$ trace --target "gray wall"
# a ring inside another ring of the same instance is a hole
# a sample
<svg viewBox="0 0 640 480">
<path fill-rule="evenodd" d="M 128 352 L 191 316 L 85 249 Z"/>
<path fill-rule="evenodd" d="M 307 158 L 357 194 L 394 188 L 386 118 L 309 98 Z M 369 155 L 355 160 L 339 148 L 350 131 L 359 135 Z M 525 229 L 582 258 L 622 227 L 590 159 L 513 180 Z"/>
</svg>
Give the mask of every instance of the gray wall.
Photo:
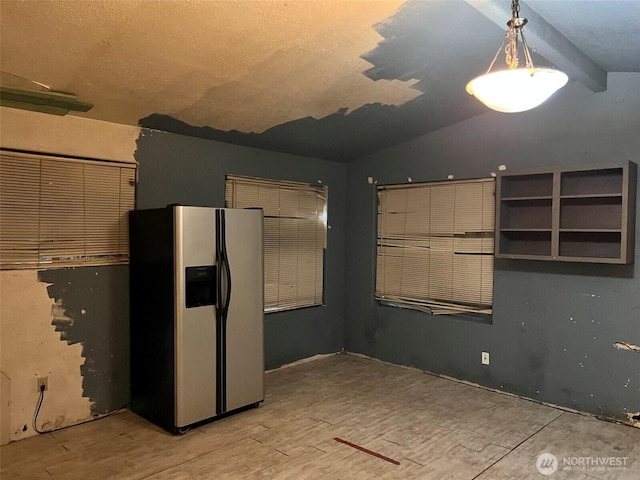
<svg viewBox="0 0 640 480">
<path fill-rule="evenodd" d="M 328 186 L 328 242 L 325 273 L 325 306 L 266 314 L 265 319 L 265 368 L 270 369 L 317 354 L 341 351 L 343 345 L 345 219 L 346 166 L 340 163 L 262 150 L 146 129 L 142 129 L 135 156 L 139 164 L 139 174 L 136 209 L 163 207 L 173 203 L 220 207 L 224 207 L 225 175 L 230 174 L 315 183 L 319 181 Z"/>
<path fill-rule="evenodd" d="M 486 177 L 502 163 L 512 170 L 537 166 L 593 164 L 611 161 L 640 160 L 640 74 L 610 74 L 608 91 L 596 95 L 574 82 L 537 110 L 518 114 L 488 113 L 348 164 L 346 283 L 349 287 L 345 312 L 345 349 L 393 362 L 451 376 L 538 400 L 627 421 L 627 412 L 640 412 L 640 354 L 615 348 L 617 340 L 640 345 L 640 282 L 639 273 L 640 232 L 636 234 L 636 266 L 576 264 L 512 260 L 496 262 L 494 278 L 494 312 L 491 325 L 449 316 L 437 316 L 380 305 L 373 300 L 375 277 L 375 187 L 366 181 L 371 176 L 380 184 L 404 183 L 411 176 L 414 182 L 444 180 L 452 173 L 456 179 Z M 481 366 L 481 350 L 491 352 L 491 365 Z"/>
<path fill-rule="evenodd" d="M 81 368 L 83 396 L 88 397 L 91 402 L 91 414 L 102 414 L 124 407 L 130 401 L 129 287 L 128 266 L 85 267 L 43 270 L 38 272 L 38 281 L 47 284 L 48 295 L 64 315 L 53 315 L 52 324 L 60 336 L 60 340 L 70 345 L 81 343 L 84 362 Z"/>
</svg>

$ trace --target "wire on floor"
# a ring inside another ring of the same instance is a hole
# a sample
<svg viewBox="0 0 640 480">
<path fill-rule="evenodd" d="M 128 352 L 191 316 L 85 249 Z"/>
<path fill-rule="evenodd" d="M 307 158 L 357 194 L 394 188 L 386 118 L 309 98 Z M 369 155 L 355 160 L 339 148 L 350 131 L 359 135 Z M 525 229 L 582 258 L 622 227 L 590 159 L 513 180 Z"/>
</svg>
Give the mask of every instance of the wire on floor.
<svg viewBox="0 0 640 480">
<path fill-rule="evenodd" d="M 40 385 L 40 392 L 34 415 L 32 424 L 34 431 L 40 434 L 50 433 L 74 426 L 76 426 L 96 420 L 107 417 L 120 412 L 124 407 L 118 409 L 108 413 L 100 415 L 95 415 L 94 417 L 81 422 L 47 430 L 40 430 L 37 425 L 37 419 L 41 408 L 43 403 L 44 397 L 45 385 Z"/>
<path fill-rule="evenodd" d="M 44 398 L 45 385 L 40 385 L 40 390 L 39 397 L 36 408 L 34 413 L 33 422 L 32 424 L 35 431 L 40 434 L 47 433 L 46 431 L 42 431 L 38 429 L 37 424 L 37 418 L 41 408 Z"/>
</svg>

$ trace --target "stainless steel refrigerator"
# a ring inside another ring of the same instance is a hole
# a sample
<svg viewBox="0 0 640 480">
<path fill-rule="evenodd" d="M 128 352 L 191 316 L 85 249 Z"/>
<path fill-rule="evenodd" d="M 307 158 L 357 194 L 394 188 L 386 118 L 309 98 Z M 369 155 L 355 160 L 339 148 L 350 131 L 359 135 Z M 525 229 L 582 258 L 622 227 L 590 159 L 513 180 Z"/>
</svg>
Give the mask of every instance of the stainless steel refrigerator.
<svg viewBox="0 0 640 480">
<path fill-rule="evenodd" d="M 263 210 L 220 209 L 207 207 L 169 206 L 161 209 L 139 210 L 130 212 L 131 396 L 131 410 L 173 433 L 179 433 L 191 426 L 245 407 L 257 405 L 264 400 L 264 371 L 263 310 L 264 305 L 263 262 Z"/>
</svg>

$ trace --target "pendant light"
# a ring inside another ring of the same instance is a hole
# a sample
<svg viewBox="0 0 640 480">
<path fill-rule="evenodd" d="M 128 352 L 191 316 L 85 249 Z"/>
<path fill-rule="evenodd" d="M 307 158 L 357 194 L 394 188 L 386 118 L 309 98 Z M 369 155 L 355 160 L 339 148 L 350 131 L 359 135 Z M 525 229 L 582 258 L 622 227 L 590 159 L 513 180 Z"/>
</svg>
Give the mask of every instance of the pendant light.
<svg viewBox="0 0 640 480">
<path fill-rule="evenodd" d="M 538 68 L 534 67 L 528 46 L 525 40 L 523 29 L 528 20 L 519 16 L 519 0 L 511 0 L 512 18 L 507 22 L 508 30 L 486 73 L 471 80 L 466 86 L 466 91 L 478 99 L 488 107 L 499 112 L 512 113 L 525 111 L 537 107 L 568 82 L 568 76 L 560 71 L 548 68 Z M 490 72 L 504 47 L 507 69 Z M 519 38 L 522 44 L 525 62 L 524 68 L 519 65 L 518 48 Z"/>
</svg>

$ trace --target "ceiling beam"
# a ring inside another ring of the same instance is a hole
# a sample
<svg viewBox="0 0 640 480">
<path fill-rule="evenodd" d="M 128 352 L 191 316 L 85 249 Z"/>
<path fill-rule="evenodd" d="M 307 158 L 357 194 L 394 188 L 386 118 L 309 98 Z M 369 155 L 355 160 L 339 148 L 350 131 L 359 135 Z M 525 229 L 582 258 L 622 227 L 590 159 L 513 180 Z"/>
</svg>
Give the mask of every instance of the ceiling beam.
<svg viewBox="0 0 640 480">
<path fill-rule="evenodd" d="M 535 46 L 535 51 L 567 74 L 571 79 L 579 81 L 592 91 L 597 92 L 605 91 L 607 87 L 607 72 L 587 56 L 554 27 L 531 8 L 523 2 L 520 2 L 520 16 L 529 19 L 525 29 L 527 41 L 531 46 Z M 507 0 L 465 0 L 468 4 L 490 20 L 506 30 L 506 23 L 511 17 L 511 2 Z"/>
</svg>

